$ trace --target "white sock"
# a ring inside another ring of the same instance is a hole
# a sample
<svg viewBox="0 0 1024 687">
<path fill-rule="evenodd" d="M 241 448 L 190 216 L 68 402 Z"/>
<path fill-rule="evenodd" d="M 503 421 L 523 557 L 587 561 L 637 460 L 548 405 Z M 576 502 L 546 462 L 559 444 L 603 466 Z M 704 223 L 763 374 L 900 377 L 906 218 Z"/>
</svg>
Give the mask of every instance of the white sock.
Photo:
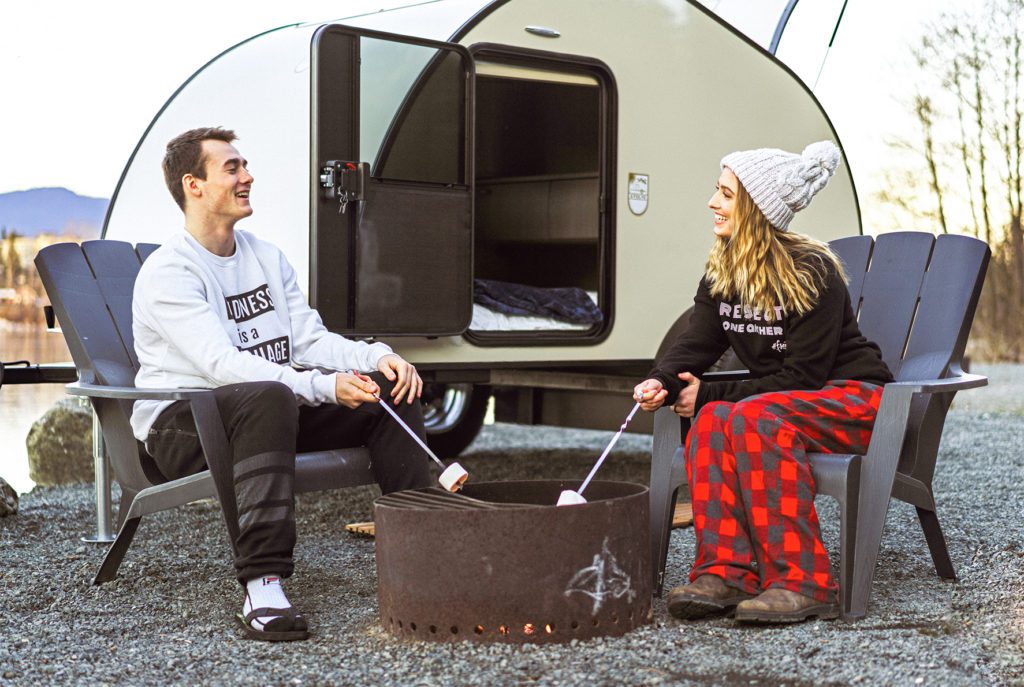
<svg viewBox="0 0 1024 687">
<path fill-rule="evenodd" d="M 291 605 L 284 593 L 281 584 L 281 579 L 279 575 L 272 574 L 254 578 L 246 582 L 246 596 L 243 608 L 243 616 L 258 608 L 269 608 L 282 609 L 287 608 Z M 255 617 L 250 624 L 255 630 L 260 630 L 276 616 Z"/>
</svg>

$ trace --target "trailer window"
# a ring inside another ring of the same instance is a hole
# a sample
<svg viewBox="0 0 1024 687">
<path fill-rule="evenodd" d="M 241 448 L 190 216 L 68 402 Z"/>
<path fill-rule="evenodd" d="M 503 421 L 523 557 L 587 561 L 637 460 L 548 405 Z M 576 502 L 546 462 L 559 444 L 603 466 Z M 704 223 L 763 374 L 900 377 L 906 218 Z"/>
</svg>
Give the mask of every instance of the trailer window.
<svg viewBox="0 0 1024 687">
<path fill-rule="evenodd" d="M 465 114 L 463 59 L 458 53 L 421 46 L 363 37 L 361 45 L 360 78 L 360 115 L 359 148 L 364 159 L 371 161 L 371 175 L 378 178 L 447 184 L 465 184 L 464 118 Z"/>
<path fill-rule="evenodd" d="M 454 44 L 328 24 L 317 29 L 312 42 L 311 79 L 311 173 L 310 298 L 330 330 L 352 336 L 449 336 L 463 334 L 470 320 L 472 301 L 472 196 L 470 175 L 472 58 L 467 49 Z"/>
<path fill-rule="evenodd" d="M 614 118 L 611 76 L 594 65 L 570 64 L 537 56 L 497 55 L 489 48 L 486 55 L 476 54 L 474 267 L 475 285 L 474 315 L 467 337 L 477 343 L 488 344 L 573 342 L 601 337 L 611 319 L 612 213 L 603 203 L 610 203 L 611 140 Z M 506 300 L 497 302 L 494 293 L 511 292 Z"/>
</svg>

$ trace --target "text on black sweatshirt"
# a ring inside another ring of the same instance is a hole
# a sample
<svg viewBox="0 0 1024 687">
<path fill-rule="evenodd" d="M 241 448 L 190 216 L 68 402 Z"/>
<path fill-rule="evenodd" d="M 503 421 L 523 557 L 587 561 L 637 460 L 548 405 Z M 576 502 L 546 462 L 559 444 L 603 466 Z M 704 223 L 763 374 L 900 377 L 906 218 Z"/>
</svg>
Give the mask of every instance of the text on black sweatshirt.
<svg viewBox="0 0 1024 687">
<path fill-rule="evenodd" d="M 657 362 L 647 377 L 659 380 L 667 391 L 666 406 L 674 403 L 682 387 L 677 373 L 689 372 L 699 377 L 731 346 L 752 377 L 746 380 L 702 382 L 698 392 L 696 408 L 715 400 L 735 402 L 756 394 L 777 391 L 821 389 L 827 381 L 842 379 L 884 384 L 893 380 L 877 345 L 865 338 L 860 331 L 852 309 L 847 288 L 838 272 L 830 271 L 814 308 L 803 315 L 784 314 L 779 306 L 770 321 L 761 312 L 739 303 L 737 299 L 720 299 L 712 296 L 706 277 L 701 280 L 694 302 L 694 308 L 688 327 Z"/>
</svg>

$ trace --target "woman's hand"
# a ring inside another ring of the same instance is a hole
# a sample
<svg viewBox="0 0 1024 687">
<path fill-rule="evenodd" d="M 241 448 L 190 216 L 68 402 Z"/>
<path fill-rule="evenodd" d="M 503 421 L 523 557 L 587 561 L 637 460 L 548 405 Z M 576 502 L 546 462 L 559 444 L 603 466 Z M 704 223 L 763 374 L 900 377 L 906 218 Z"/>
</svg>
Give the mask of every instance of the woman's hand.
<svg viewBox="0 0 1024 687">
<path fill-rule="evenodd" d="M 678 374 L 678 378 L 685 384 L 672 408 L 680 417 L 690 418 L 694 417 L 695 405 L 700 384 L 700 380 L 690 373 L 684 372 Z"/>
<path fill-rule="evenodd" d="M 367 402 L 376 402 L 375 396 L 380 392 L 379 386 L 370 378 L 359 373 L 339 372 L 336 375 L 336 402 L 340 405 L 354 409 Z"/>
<path fill-rule="evenodd" d="M 642 409 L 648 412 L 653 412 L 663 405 L 664 401 L 667 396 L 667 392 L 663 387 L 661 382 L 655 379 L 648 379 L 635 386 L 633 398 L 639 403 Z"/>
<path fill-rule="evenodd" d="M 421 396 L 423 383 L 415 367 L 396 354 L 392 353 L 381 357 L 377 364 L 378 369 L 390 381 L 397 381 L 391 393 L 394 403 L 398 405 L 405 397 L 409 405 Z"/>
</svg>

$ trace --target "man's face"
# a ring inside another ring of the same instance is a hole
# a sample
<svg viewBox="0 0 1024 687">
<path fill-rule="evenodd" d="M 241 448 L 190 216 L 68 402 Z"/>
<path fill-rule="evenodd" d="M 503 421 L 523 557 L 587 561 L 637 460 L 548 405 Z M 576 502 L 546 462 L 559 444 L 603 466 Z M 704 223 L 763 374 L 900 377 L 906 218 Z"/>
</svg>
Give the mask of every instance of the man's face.
<svg viewBox="0 0 1024 687">
<path fill-rule="evenodd" d="M 231 144 L 218 140 L 203 140 L 202 147 L 205 163 L 206 180 L 194 179 L 195 186 L 202 191 L 198 198 L 194 197 L 189 202 L 195 202 L 209 215 L 235 221 L 250 216 L 253 210 L 250 204 L 249 195 L 254 178 L 247 170 L 247 162 Z"/>
</svg>

